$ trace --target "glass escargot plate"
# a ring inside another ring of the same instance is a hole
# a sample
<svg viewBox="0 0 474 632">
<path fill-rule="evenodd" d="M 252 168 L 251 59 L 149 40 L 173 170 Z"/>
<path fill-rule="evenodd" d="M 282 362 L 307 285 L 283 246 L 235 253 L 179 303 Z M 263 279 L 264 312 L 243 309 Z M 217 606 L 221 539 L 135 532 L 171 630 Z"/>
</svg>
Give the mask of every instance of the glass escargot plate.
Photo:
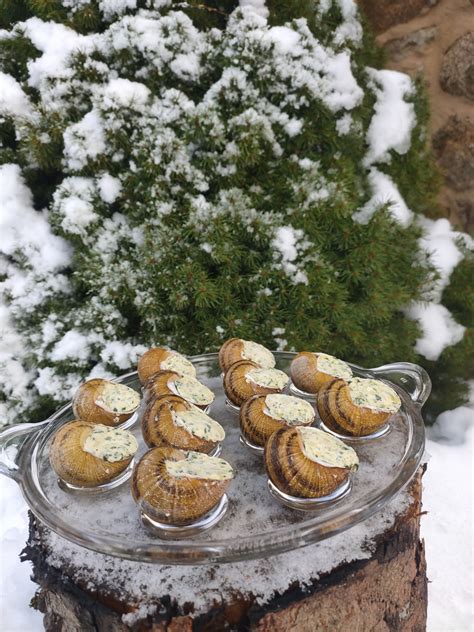
<svg viewBox="0 0 474 632">
<path fill-rule="evenodd" d="M 255 454 L 241 443 L 238 414 L 226 407 L 217 352 L 190 357 L 197 370 L 197 377 L 216 393 L 216 398 L 208 413 L 225 428 L 226 435 L 220 456 L 233 466 L 236 476 L 227 490 L 228 504 L 226 515 L 212 528 L 179 540 L 164 540 L 153 535 L 142 523 L 138 507 L 132 499 L 128 482 L 94 494 L 73 494 L 60 486 L 47 456 L 54 432 L 63 424 L 74 418 L 71 405 L 66 405 L 45 421 L 33 424 L 17 424 L 0 433 L 0 472 L 17 481 L 29 506 L 38 519 L 62 537 L 92 550 L 132 560 L 163 564 L 201 564 L 262 558 L 317 542 L 346 530 L 378 511 L 406 486 L 416 472 L 423 454 L 425 437 L 421 408 L 429 396 L 431 383 L 427 373 L 420 366 L 401 362 L 370 369 L 350 365 L 355 376 L 380 378 L 394 388 L 400 396 L 403 406 L 390 420 L 390 430 L 377 438 L 346 442 L 356 450 L 360 463 L 359 469 L 351 477 L 351 489 L 334 502 L 325 502 L 311 511 L 291 510 L 279 503 L 270 492 L 261 454 Z M 295 353 L 275 352 L 277 367 L 287 373 Z M 134 371 L 115 380 L 140 391 L 137 375 Z M 139 442 L 138 459 L 146 450 L 138 420 L 131 430 Z M 315 427 L 321 423 L 316 415 Z"/>
</svg>

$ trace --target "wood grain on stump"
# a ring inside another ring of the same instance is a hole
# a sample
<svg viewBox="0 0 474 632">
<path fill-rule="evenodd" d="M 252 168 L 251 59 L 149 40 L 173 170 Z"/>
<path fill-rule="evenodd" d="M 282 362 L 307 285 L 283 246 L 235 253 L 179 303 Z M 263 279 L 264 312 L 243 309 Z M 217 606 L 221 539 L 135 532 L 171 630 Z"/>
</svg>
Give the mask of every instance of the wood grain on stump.
<svg viewBox="0 0 474 632">
<path fill-rule="evenodd" d="M 420 632 L 426 629 L 427 585 L 424 546 L 419 536 L 422 469 L 411 485 L 389 506 L 361 525 L 318 544 L 264 560 L 209 566 L 188 566 L 176 567 L 130 562 L 97 554 L 67 542 L 40 524 L 31 515 L 30 536 L 22 558 L 33 561 L 34 578 L 39 586 L 33 605 L 44 613 L 45 630 L 53 632 L 124 632 L 129 631 L 178 632 L 236 630 L 297 632 L 356 631 Z M 271 594 L 264 588 L 273 582 L 277 591 Z"/>
</svg>

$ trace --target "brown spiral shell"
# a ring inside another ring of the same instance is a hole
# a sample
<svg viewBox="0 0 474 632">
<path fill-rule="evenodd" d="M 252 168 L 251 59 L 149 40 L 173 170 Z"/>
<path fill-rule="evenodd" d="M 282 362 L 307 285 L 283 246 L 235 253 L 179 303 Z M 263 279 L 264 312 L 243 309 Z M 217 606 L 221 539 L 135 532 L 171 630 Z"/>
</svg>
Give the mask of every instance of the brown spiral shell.
<svg viewBox="0 0 474 632">
<path fill-rule="evenodd" d="M 275 431 L 288 426 L 284 419 L 279 420 L 266 413 L 266 395 L 255 395 L 242 404 L 239 415 L 241 432 L 246 439 L 255 446 L 264 447 L 268 439 Z M 309 425 L 315 420 L 313 419 L 306 424 L 297 424 L 300 425 Z"/>
<path fill-rule="evenodd" d="M 253 369 L 259 369 L 258 365 L 248 360 L 242 360 L 232 365 L 224 375 L 223 387 L 227 397 L 234 405 L 239 406 L 254 395 L 264 395 L 282 392 L 278 389 L 265 387 L 246 379 L 247 373 Z"/>
<path fill-rule="evenodd" d="M 162 370 L 168 370 L 166 369 L 162 369 L 161 364 L 168 358 L 173 355 L 181 355 L 162 347 L 156 347 L 150 349 L 141 356 L 138 362 L 137 368 L 139 380 L 143 386 L 147 381 L 150 378 L 155 374 Z"/>
<path fill-rule="evenodd" d="M 303 498 L 318 498 L 330 494 L 346 481 L 350 473 L 350 469 L 326 466 L 315 462 L 305 456 L 298 428 L 281 428 L 270 436 L 265 446 L 264 453 L 264 463 L 269 478 L 280 491 L 294 497 Z"/>
<path fill-rule="evenodd" d="M 143 437 L 148 447 L 172 447 L 177 449 L 198 451 L 209 454 L 216 447 L 217 443 L 193 435 L 181 427 L 176 426 L 173 420 L 172 413 L 191 409 L 193 407 L 187 401 L 176 395 L 165 395 L 154 398 L 150 401 L 146 408 L 142 418 L 141 425 Z"/>
<path fill-rule="evenodd" d="M 134 500 L 141 505 L 142 510 L 153 519 L 166 524 L 182 525 L 192 523 L 206 514 L 217 505 L 230 484 L 230 480 L 217 480 L 182 477 L 178 478 L 171 476 L 167 471 L 165 463 L 168 459 L 174 461 L 186 458 L 186 452 L 168 447 L 158 447 L 150 450 L 143 456 L 134 468 L 131 481 L 131 490 Z"/>
<path fill-rule="evenodd" d="M 132 460 L 133 456 L 124 460 L 113 462 L 103 460 L 83 450 L 85 441 L 94 428 L 95 424 L 79 420 L 75 420 L 61 426 L 55 434 L 49 449 L 49 457 L 51 465 L 58 476 L 67 483 L 81 487 L 94 487 L 107 483 L 114 479 L 126 469 Z"/>
<path fill-rule="evenodd" d="M 242 360 L 243 340 L 238 338 L 231 338 L 225 342 L 221 347 L 218 355 L 220 368 L 224 372 L 226 372 L 232 364 Z"/>
<path fill-rule="evenodd" d="M 177 373 L 172 371 L 164 370 L 154 374 L 148 380 L 145 385 L 145 401 L 149 402 L 152 399 L 165 395 L 176 395 L 169 385 L 169 383 L 178 380 L 182 377 Z M 199 405 L 201 404 L 194 404 L 199 408 L 206 409 L 209 404 Z"/>
<path fill-rule="evenodd" d="M 385 411 L 379 411 L 357 405 L 352 401 L 348 383 L 341 379 L 336 378 L 329 382 L 319 391 L 317 399 L 317 407 L 320 418 L 328 428 L 343 435 L 356 436 L 366 436 L 373 433 L 383 426 L 393 413 Z"/>
<path fill-rule="evenodd" d="M 323 372 L 318 369 L 318 361 L 317 354 L 304 351 L 297 354 L 291 363 L 290 369 L 290 373 L 293 384 L 300 390 L 306 393 L 316 394 L 323 386 L 335 379 L 334 376 Z"/>
<path fill-rule="evenodd" d="M 77 418 L 88 422 L 101 424 L 111 426 L 116 426 L 121 424 L 128 420 L 136 411 L 139 407 L 139 403 L 133 410 L 120 413 L 106 409 L 96 403 L 101 399 L 105 387 L 111 385 L 123 388 L 130 388 L 102 378 L 95 378 L 85 382 L 78 388 L 73 397 L 72 406 L 74 414 Z"/>
</svg>

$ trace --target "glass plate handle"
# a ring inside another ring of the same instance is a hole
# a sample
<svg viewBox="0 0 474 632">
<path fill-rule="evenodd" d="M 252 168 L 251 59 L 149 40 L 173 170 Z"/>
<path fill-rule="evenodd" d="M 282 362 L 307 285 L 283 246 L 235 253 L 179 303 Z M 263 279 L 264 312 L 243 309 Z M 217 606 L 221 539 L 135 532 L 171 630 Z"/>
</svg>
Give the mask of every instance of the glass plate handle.
<svg viewBox="0 0 474 632">
<path fill-rule="evenodd" d="M 24 423 L 18 424 L 8 427 L 0 433 L 0 473 L 19 482 L 21 475 L 18 464 L 18 458 L 22 446 L 27 438 L 41 429 L 50 420 L 46 420 L 38 423 Z"/>
<path fill-rule="evenodd" d="M 388 380 L 401 388 L 410 396 L 413 401 L 421 407 L 427 400 L 431 392 L 432 385 L 428 373 L 420 366 L 412 363 L 404 362 L 399 362 L 370 369 L 370 372 Z"/>
</svg>

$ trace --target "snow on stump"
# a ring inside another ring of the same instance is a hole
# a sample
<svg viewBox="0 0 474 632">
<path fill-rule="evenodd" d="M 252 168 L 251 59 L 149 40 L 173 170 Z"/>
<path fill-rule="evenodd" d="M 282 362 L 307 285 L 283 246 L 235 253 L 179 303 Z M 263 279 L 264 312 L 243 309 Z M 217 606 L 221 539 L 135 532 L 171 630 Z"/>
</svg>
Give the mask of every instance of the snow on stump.
<svg viewBox="0 0 474 632">
<path fill-rule="evenodd" d="M 421 480 L 424 469 L 420 468 L 414 480 L 392 503 L 367 521 L 321 543 L 266 559 L 219 565 L 193 566 L 165 566 L 127 561 L 86 550 L 59 537 L 31 516 L 29 539 L 22 558 L 33 562 L 33 578 L 40 585 L 33 605 L 44 613 L 45 631 L 82 632 L 144 630 L 164 632 L 239 630 L 304 632 L 362 630 L 409 632 L 426 630 L 427 584 L 424 546 L 419 534 L 421 507 Z"/>
</svg>

